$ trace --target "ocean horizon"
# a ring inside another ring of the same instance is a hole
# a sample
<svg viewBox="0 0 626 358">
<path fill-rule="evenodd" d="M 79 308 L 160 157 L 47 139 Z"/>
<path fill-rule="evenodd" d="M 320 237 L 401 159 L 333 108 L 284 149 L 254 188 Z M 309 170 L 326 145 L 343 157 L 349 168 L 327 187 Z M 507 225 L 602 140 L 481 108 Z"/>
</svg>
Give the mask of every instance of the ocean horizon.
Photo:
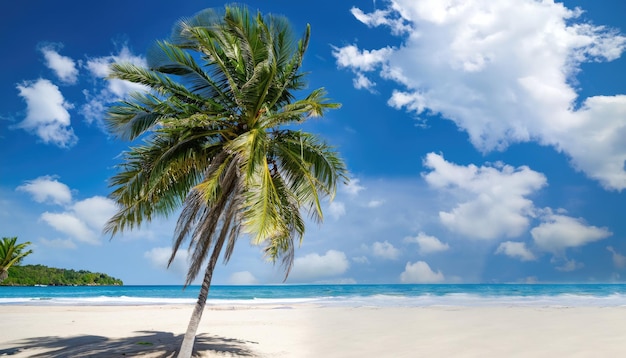
<svg viewBox="0 0 626 358">
<path fill-rule="evenodd" d="M 494 306 L 583 307 L 587 306 L 602 307 L 626 306 L 626 284 L 511 284 L 498 284 L 297 284 L 232 286 L 228 285 L 212 285 L 206 306 L 241 305 L 283 305 L 307 303 L 323 306 L 372 307 Z M 129 285 L 117 286 L 0 286 L 0 305 L 147 305 L 194 304 L 201 286 L 192 285 L 185 288 L 179 285 Z"/>
</svg>

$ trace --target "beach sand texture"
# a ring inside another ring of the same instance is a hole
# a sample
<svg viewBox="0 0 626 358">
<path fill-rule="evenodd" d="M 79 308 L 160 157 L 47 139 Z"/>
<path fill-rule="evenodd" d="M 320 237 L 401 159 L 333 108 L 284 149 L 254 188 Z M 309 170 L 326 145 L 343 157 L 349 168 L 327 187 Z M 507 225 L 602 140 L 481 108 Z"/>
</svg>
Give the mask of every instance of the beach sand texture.
<svg viewBox="0 0 626 358">
<path fill-rule="evenodd" d="M 197 357 L 480 357 L 626 357 L 626 307 L 578 307 L 568 308 L 546 307 L 323 307 L 301 304 L 286 306 L 232 306 L 208 307 L 204 313 L 196 343 Z M 24 306 L 0 305 L 1 326 L 0 337 L 0 357 L 174 357 L 192 311 L 192 305 L 132 306 Z"/>
</svg>

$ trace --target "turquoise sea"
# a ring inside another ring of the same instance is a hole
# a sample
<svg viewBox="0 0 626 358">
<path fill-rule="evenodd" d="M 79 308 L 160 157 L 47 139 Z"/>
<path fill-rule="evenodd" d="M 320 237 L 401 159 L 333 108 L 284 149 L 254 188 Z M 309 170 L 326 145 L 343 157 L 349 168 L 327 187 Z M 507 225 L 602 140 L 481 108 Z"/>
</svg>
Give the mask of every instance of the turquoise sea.
<svg viewBox="0 0 626 358">
<path fill-rule="evenodd" d="M 246 286 L 212 286 L 207 305 L 242 305 L 310 303 L 325 306 L 371 307 L 384 306 L 547 306 L 568 307 L 591 306 L 626 306 L 626 284 L 428 284 L 414 285 L 386 284 L 363 285 L 268 285 Z M 199 286 L 190 286 L 185 289 L 181 286 L 95 286 L 51 287 L 0 287 L 0 305 L 139 305 L 162 304 L 193 304 L 199 292 Z"/>
</svg>

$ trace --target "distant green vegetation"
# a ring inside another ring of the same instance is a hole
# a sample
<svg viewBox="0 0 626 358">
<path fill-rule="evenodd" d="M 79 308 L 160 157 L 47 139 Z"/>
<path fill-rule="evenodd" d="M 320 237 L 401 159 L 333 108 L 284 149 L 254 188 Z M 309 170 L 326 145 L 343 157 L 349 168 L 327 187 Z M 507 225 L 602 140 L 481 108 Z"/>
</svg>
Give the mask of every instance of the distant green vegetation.
<svg viewBox="0 0 626 358">
<path fill-rule="evenodd" d="M 32 254 L 33 250 L 24 251 L 26 247 L 32 243 L 28 242 L 17 244 L 17 237 L 3 237 L 0 243 L 0 282 L 4 281 L 8 276 L 8 271 L 11 266 L 18 266 L 25 256 Z"/>
<path fill-rule="evenodd" d="M 43 265 L 25 265 L 23 266 L 12 266 L 9 270 L 9 277 L 0 283 L 0 285 L 6 286 L 39 285 L 56 285 L 60 286 L 79 285 L 123 285 L 123 281 L 102 273 L 93 273 L 88 271 L 82 270 L 77 271 L 68 269 L 51 268 Z"/>
</svg>

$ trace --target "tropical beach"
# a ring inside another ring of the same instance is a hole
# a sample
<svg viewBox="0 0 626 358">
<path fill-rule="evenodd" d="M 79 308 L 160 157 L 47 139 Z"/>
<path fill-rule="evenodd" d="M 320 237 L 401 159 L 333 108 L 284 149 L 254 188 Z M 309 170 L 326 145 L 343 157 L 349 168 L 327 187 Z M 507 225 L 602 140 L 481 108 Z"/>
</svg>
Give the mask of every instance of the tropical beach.
<svg viewBox="0 0 626 358">
<path fill-rule="evenodd" d="M 426 307 L 324 307 L 309 304 L 221 306 L 206 309 L 194 347 L 199 357 L 223 356 L 242 357 L 615 357 L 625 354 L 623 339 L 626 334 L 626 307 Z M 11 322 L 11 329 L 4 329 L 0 341 L 0 356 L 21 357 L 116 357 L 120 356 L 174 357 L 192 309 L 192 305 L 147 305 L 140 306 L 0 306 L 0 315 L 5 322 Z"/>
<path fill-rule="evenodd" d="M 377 284 L 373 285 L 290 285 L 214 286 L 196 334 L 195 351 L 197 357 L 225 356 L 244 357 L 611 357 L 624 354 L 623 338 L 626 334 L 626 284 L 517 284 L 409 285 Z M 183 290 L 181 286 L 92 286 L 88 287 L 0 287 L 0 317 L 12 326 L 0 334 L 0 356 L 15 357 L 119 357 L 124 356 L 175 357 L 193 309 L 197 285 Z"/>
<path fill-rule="evenodd" d="M 613 0 L 598 2 L 520 0 L 339 2 L 322 0 L 309 7 L 297 2 L 210 3 L 158 0 L 123 3 L 60 0 L 53 2 L 8 2 L 4 8 L 6 37 L 0 84 L 3 106 L 0 118 L 1 177 L 0 184 L 0 357 L 393 357 L 617 357 L 626 355 L 626 221 L 622 220 L 626 207 L 626 69 L 625 2 Z"/>
</svg>

